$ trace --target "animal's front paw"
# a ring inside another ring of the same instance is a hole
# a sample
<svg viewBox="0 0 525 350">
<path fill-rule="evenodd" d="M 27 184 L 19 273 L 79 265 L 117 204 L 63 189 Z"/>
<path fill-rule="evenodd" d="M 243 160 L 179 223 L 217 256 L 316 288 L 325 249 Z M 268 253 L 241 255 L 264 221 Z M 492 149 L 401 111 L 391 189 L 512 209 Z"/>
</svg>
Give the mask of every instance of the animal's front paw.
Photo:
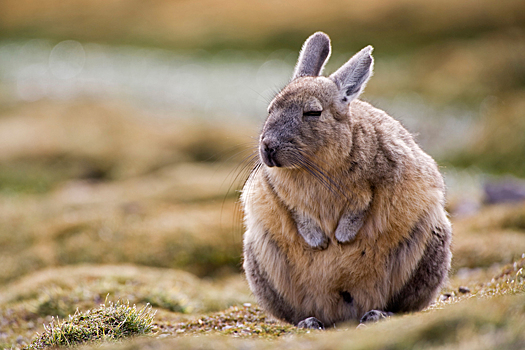
<svg viewBox="0 0 525 350">
<path fill-rule="evenodd" d="M 299 231 L 301 235 L 305 240 L 308 245 L 316 250 L 323 250 L 327 248 L 329 243 L 328 237 L 321 231 L 311 232 L 313 231 L 307 232 L 303 232 Z"/>
<path fill-rule="evenodd" d="M 309 246 L 315 249 L 322 250 L 327 248 L 329 243 L 328 237 L 324 233 L 314 220 L 306 216 L 302 215 L 296 215 L 295 218 L 298 232 L 304 239 Z"/>
<path fill-rule="evenodd" d="M 346 243 L 354 239 L 357 233 L 362 226 L 364 221 L 364 212 L 359 213 L 347 213 L 343 215 L 339 221 L 338 225 L 335 232 L 335 236 L 338 242 L 342 243 Z"/>
<path fill-rule="evenodd" d="M 314 317 L 309 317 L 304 320 L 300 321 L 297 325 L 298 328 L 309 329 L 324 330 L 325 328 L 322 322 L 316 318 Z"/>
<path fill-rule="evenodd" d="M 363 315 L 360 321 L 361 324 L 368 323 L 374 323 L 384 319 L 386 319 L 393 315 L 393 313 L 391 312 L 387 312 L 379 310 L 371 310 L 369 311 Z"/>
</svg>

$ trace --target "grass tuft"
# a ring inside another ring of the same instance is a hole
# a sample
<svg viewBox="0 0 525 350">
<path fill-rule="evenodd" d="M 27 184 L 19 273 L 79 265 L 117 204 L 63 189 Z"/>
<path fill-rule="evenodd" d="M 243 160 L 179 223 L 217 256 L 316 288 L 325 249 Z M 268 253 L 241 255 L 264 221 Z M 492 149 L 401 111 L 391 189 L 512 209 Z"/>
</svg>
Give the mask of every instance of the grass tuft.
<svg viewBox="0 0 525 350">
<path fill-rule="evenodd" d="M 113 341 L 137 335 L 147 334 L 152 332 L 154 328 L 152 322 L 155 314 L 149 305 L 141 309 L 137 309 L 136 306 L 130 307 L 129 304 L 122 304 L 119 299 L 116 303 L 110 302 L 101 305 L 100 308 L 81 312 L 77 311 L 74 315 L 70 315 L 68 320 L 60 321 L 58 318 L 53 320 L 48 326 L 44 325 L 44 330 L 41 334 L 37 334 L 36 339 L 31 343 L 27 349 L 44 349 L 50 347 L 72 346 L 90 342 Z"/>
</svg>

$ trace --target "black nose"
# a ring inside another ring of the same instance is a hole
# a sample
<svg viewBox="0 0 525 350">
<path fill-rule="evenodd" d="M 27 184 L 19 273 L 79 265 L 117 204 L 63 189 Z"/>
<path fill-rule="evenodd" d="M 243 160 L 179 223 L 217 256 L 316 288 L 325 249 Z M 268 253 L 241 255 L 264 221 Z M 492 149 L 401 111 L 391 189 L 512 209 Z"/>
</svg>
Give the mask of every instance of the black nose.
<svg viewBox="0 0 525 350">
<path fill-rule="evenodd" d="M 277 150 L 274 146 L 273 148 L 268 141 L 262 141 L 261 144 L 260 150 L 262 159 L 265 164 L 270 167 L 276 166 L 278 167 L 280 166 L 276 159 Z"/>
</svg>

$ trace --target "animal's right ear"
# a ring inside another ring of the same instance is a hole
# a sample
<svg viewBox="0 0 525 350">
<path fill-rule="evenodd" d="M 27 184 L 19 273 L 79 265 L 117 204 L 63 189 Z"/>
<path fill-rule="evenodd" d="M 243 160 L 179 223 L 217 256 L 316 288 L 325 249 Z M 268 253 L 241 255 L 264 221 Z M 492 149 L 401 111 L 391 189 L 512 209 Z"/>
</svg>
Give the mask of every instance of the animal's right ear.
<svg viewBox="0 0 525 350">
<path fill-rule="evenodd" d="M 333 74 L 329 77 L 336 83 L 340 91 L 340 97 L 342 102 L 348 104 L 360 95 L 366 85 L 372 74 L 374 61 L 372 55 L 373 47 L 369 45 L 356 54 Z"/>
<path fill-rule="evenodd" d="M 292 79 L 293 80 L 299 77 L 308 76 L 316 76 L 320 75 L 331 53 L 330 39 L 324 32 L 316 32 L 307 39 L 303 45 L 294 72 Z"/>
</svg>

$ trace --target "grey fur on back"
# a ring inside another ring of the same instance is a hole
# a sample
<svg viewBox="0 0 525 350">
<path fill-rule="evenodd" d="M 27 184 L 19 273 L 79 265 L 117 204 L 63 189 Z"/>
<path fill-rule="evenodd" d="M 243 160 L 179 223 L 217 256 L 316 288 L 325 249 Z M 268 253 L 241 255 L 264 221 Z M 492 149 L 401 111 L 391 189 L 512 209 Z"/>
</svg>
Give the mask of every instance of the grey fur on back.
<svg viewBox="0 0 525 350">
<path fill-rule="evenodd" d="M 399 123 L 385 113 L 358 99 L 373 72 L 372 46 L 366 46 L 329 77 L 320 76 L 331 51 L 330 40 L 326 34 L 319 32 L 307 39 L 302 49 L 290 83 L 273 99 L 268 108 L 268 116 L 259 139 L 259 163 L 249 177 L 243 189 L 241 200 L 245 214 L 244 257 L 243 264 L 250 287 L 263 309 L 276 317 L 296 325 L 316 327 L 351 320 L 372 320 L 397 312 L 419 311 L 428 305 L 445 282 L 450 265 L 451 226 L 444 208 L 444 183 L 437 166 L 431 157 L 422 151 L 413 138 Z"/>
</svg>

